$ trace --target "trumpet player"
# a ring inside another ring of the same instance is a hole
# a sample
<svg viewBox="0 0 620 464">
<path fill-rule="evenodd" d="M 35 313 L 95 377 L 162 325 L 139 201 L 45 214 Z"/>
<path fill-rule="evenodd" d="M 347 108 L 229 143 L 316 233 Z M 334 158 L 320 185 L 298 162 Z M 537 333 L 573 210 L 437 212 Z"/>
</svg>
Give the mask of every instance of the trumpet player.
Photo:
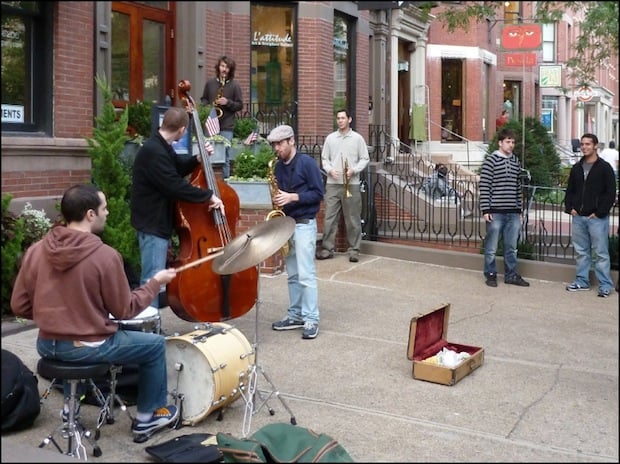
<svg viewBox="0 0 620 464">
<path fill-rule="evenodd" d="M 241 110 L 243 106 L 241 87 L 235 79 L 235 75 L 236 63 L 230 56 L 223 55 L 219 57 L 215 67 L 215 76 L 207 80 L 201 98 L 201 102 L 206 105 L 211 105 L 215 106 L 219 116 L 220 134 L 230 141 L 232 140 L 235 121 L 235 113 Z M 227 179 L 230 175 L 230 155 L 229 148 L 227 148 L 223 170 L 223 177 Z"/>
<path fill-rule="evenodd" d="M 325 195 L 325 204 L 324 227 L 321 247 L 316 256 L 320 260 L 332 258 L 335 246 L 336 234 L 341 213 L 343 214 L 348 248 L 347 251 L 350 262 L 358 262 L 362 234 L 361 219 L 362 203 L 360 189 L 360 174 L 367 166 L 369 162 L 369 156 L 366 142 L 362 136 L 351 128 L 352 117 L 346 109 L 337 110 L 336 116 L 337 130 L 326 137 L 321 156 L 321 161 L 323 169 L 327 175 Z"/>
</svg>

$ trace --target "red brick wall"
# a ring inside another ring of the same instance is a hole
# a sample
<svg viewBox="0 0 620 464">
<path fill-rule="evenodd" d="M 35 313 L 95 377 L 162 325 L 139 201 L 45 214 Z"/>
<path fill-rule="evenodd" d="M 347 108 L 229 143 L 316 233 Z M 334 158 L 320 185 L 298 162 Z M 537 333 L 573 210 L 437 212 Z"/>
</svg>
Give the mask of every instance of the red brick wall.
<svg viewBox="0 0 620 464">
<path fill-rule="evenodd" d="M 88 170 L 59 170 L 55 171 L 34 171 L 2 172 L 2 193 L 10 192 L 14 198 L 37 196 L 61 196 L 66 189 L 75 184 L 87 181 L 91 178 L 91 172 Z"/>
<path fill-rule="evenodd" d="M 93 118 L 94 68 L 94 2 L 57 2 L 57 11 L 55 15 L 54 34 L 54 114 L 53 118 L 54 124 L 53 136 L 58 137 L 83 137 L 92 135 Z"/>
</svg>

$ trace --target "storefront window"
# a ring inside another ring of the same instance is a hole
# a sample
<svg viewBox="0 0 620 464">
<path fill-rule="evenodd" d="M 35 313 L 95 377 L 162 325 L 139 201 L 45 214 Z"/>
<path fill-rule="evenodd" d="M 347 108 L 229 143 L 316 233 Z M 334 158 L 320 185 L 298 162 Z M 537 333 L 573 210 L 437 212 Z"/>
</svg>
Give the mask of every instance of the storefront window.
<svg viewBox="0 0 620 464">
<path fill-rule="evenodd" d="M 51 127 L 51 73 L 50 68 L 52 49 L 45 45 L 51 43 L 51 9 L 43 2 L 2 1 L 2 130 L 27 131 L 45 131 Z"/>
<path fill-rule="evenodd" d="M 295 127 L 293 121 L 296 115 L 295 46 L 296 36 L 295 25 L 296 6 L 276 6 L 252 4 L 251 9 L 251 77 L 250 110 L 251 114 L 258 119 L 261 133 L 265 133 L 278 124 L 290 124 Z"/>
</svg>

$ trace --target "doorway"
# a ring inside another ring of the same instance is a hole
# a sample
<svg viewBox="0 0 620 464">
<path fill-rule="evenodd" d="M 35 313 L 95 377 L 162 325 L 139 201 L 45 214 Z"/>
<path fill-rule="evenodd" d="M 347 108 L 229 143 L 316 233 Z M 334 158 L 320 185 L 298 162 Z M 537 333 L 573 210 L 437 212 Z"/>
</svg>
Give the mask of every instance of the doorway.
<svg viewBox="0 0 620 464">
<path fill-rule="evenodd" d="M 112 2 L 111 37 L 111 74 L 110 79 L 114 105 L 120 107 L 138 101 L 146 101 L 164 104 L 167 95 L 173 105 L 176 97 L 174 44 L 175 2 L 137 2 Z"/>
</svg>

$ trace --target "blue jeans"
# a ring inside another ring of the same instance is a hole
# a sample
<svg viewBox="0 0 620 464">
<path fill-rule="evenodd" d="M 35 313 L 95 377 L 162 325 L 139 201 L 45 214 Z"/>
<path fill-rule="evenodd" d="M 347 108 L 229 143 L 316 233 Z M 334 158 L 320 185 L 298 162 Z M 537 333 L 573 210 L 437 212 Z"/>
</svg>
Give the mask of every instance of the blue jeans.
<svg viewBox="0 0 620 464">
<path fill-rule="evenodd" d="M 492 273 L 497 275 L 496 256 L 500 234 L 503 241 L 504 271 L 504 280 L 512 279 L 517 273 L 516 269 L 517 265 L 517 246 L 521 224 L 520 213 L 492 213 L 493 220 L 490 222 L 486 222 L 486 233 L 484 249 L 484 274 L 486 276 Z"/>
<path fill-rule="evenodd" d="M 223 167 L 223 178 L 225 179 L 230 176 L 230 147 L 226 147 L 225 160 Z M 232 141 L 233 135 L 233 130 L 221 130 L 219 135 L 221 135 L 230 141 Z"/>
<path fill-rule="evenodd" d="M 138 236 L 139 246 L 141 258 L 141 277 L 140 282 L 142 286 L 159 271 L 165 269 L 169 244 L 169 240 L 153 235 L 144 233 L 139 231 Z M 156 296 L 151 305 L 156 308 L 159 308 L 159 296 Z M 165 291 L 165 286 L 161 286 L 160 293 Z"/>
<path fill-rule="evenodd" d="M 289 305 L 288 312 L 288 317 L 297 321 L 319 323 L 318 292 L 316 277 L 315 259 L 317 232 L 317 219 L 313 219 L 307 224 L 296 223 L 294 234 L 289 241 L 289 253 L 286 258 L 286 269 L 288 276 Z"/>
<path fill-rule="evenodd" d="M 572 242 L 576 255 L 576 275 L 575 282 L 581 286 L 590 287 L 589 272 L 593 261 L 594 267 L 595 275 L 599 283 L 599 291 L 611 291 L 614 286 L 611 276 L 610 266 L 609 245 L 609 216 L 602 218 L 591 218 L 584 216 L 572 216 Z"/>
<path fill-rule="evenodd" d="M 138 364 L 138 379 L 137 412 L 142 413 L 150 413 L 167 404 L 167 373 L 165 343 L 165 337 L 156 334 L 137 331 L 119 330 L 98 347 L 74 346 L 74 341 L 66 341 L 37 338 L 37 350 L 40 356 L 64 361 L 82 363 L 100 363 L 107 362 L 120 365 L 133 364 Z M 69 394 L 69 385 L 65 382 L 64 387 L 65 399 Z"/>
</svg>

